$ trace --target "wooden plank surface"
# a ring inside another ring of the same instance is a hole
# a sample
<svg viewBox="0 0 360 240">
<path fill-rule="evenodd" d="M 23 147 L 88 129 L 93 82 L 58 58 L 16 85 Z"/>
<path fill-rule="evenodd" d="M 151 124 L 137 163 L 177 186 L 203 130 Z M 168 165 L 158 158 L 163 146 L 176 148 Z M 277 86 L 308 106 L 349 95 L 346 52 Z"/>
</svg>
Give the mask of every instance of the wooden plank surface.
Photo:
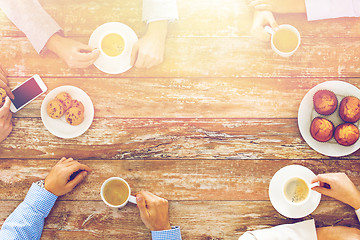
<svg viewBox="0 0 360 240">
<path fill-rule="evenodd" d="M 64 156 L 72 156 L 78 159 L 96 158 L 107 159 L 240 159 L 329 159 L 329 158 L 312 150 L 301 137 L 299 132 L 296 119 L 112 119 L 95 119 L 89 130 L 82 136 L 72 139 L 60 139 L 48 132 L 39 118 L 21 118 L 13 120 L 15 127 L 9 138 L 4 141 L 0 150 L 1 159 L 16 158 L 60 158 Z M 355 153 L 341 159 L 358 159 L 359 151 Z"/>
<path fill-rule="evenodd" d="M 270 202 L 264 201 L 176 201 L 170 203 L 170 220 L 172 224 L 181 226 L 183 239 L 237 239 L 244 231 L 275 226 L 279 224 L 284 224 L 296 222 L 296 221 L 282 217 L 272 207 Z M 46 222 L 42 239 L 94 239 L 104 238 L 109 239 L 150 239 L 150 234 L 141 221 L 139 215 L 138 210 L 135 206 L 131 205 L 119 210 L 113 210 L 107 207 L 101 201 L 58 201 L 55 205 Z M 343 225 L 355 227 L 359 227 L 359 224 L 354 213 L 353 209 L 340 203 L 331 201 L 326 201 L 321 203 L 319 207 L 311 216 L 315 218 L 317 226 L 332 226 Z M 20 202 L 18 201 L 0 201 L 0 225 L 6 217 Z"/>
<path fill-rule="evenodd" d="M 257 41 L 251 36 L 252 12 L 245 0 L 180 0 L 178 4 L 180 20 L 170 24 L 164 63 L 151 69 L 133 69 L 116 76 L 102 73 L 93 66 L 87 69 L 70 69 L 52 53 L 38 55 L 23 34 L 0 12 L 0 63 L 9 71 L 11 88 L 35 73 L 39 73 L 50 90 L 63 85 L 73 85 L 85 90 L 94 102 L 95 118 L 91 127 L 83 136 L 68 140 L 57 138 L 47 131 L 40 118 L 41 97 L 13 116 L 14 130 L 0 147 L 0 225 L 25 196 L 32 182 L 45 177 L 52 166 L 63 156 L 73 157 L 95 169 L 77 189 L 58 200 L 46 221 L 42 239 L 150 239 L 150 233 L 140 220 L 137 207 L 130 205 L 120 210 L 109 209 L 100 199 L 99 190 L 104 180 L 112 176 L 122 176 L 130 183 L 133 192 L 147 190 L 170 200 L 170 217 L 172 225 L 181 225 L 183 239 L 236 239 L 244 232 L 298 221 L 281 216 L 271 205 L 268 195 L 268 185 L 274 173 L 284 166 L 295 164 L 306 166 L 317 174 L 328 172 L 346 172 L 356 185 L 360 185 L 360 169 L 359 151 L 349 156 L 338 158 L 331 158 L 315 152 L 302 139 L 297 126 L 297 112 L 303 96 L 314 86 L 327 80 L 343 80 L 360 88 L 359 62 L 360 24 L 357 18 L 347 18 L 308 22 L 305 14 L 275 14 L 278 24 L 287 23 L 297 26 L 302 36 L 302 43 L 296 54 L 288 59 L 277 56 L 270 48 L 270 44 Z M 94 29 L 105 22 L 120 21 L 130 26 L 141 37 L 147 27 L 141 19 L 141 0 L 128 1 L 122 0 L 39 0 L 44 7 L 64 29 L 65 34 L 86 44 Z M 352 208 L 330 198 L 324 196 L 317 210 L 305 219 L 315 218 L 317 226 L 349 226 L 359 228 L 359 223 Z"/>
<path fill-rule="evenodd" d="M 360 166 L 356 160 L 231 160 L 160 160 L 85 160 L 79 161 L 89 166 L 94 170 L 80 186 L 74 191 L 61 198 L 61 200 L 80 201 L 101 201 L 100 192 L 101 185 L 108 177 L 119 176 L 127 180 L 131 187 L 133 193 L 147 190 L 171 200 L 204 200 L 208 201 L 229 200 L 245 200 L 250 201 L 269 200 L 268 187 L 272 176 L 282 167 L 295 164 L 307 167 L 317 174 L 329 172 L 346 172 L 356 185 L 360 185 Z M 45 178 L 51 168 L 58 160 L 22 160 L 12 159 L 0 161 L 1 186 L 0 199 L 5 200 L 19 200 L 23 199 L 32 182 Z M 324 196 L 323 200 L 332 200 Z"/>
</svg>

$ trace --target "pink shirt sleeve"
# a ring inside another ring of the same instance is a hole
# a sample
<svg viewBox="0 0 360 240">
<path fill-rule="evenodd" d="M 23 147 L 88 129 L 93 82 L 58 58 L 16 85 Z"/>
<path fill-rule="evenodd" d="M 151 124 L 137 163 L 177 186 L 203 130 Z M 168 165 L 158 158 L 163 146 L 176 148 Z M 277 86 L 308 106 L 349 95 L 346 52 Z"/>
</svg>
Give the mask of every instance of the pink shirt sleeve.
<svg viewBox="0 0 360 240">
<path fill-rule="evenodd" d="M 44 48 L 47 42 L 52 35 L 57 32 L 61 31 L 60 27 L 52 17 L 45 11 L 37 0 L 0 0 L 0 7 L 11 21 L 25 34 L 37 52 L 40 53 Z"/>
<path fill-rule="evenodd" d="M 360 0 L 305 0 L 306 9 L 307 13 L 307 17 L 309 21 L 324 19 L 344 17 L 360 17 Z"/>
</svg>

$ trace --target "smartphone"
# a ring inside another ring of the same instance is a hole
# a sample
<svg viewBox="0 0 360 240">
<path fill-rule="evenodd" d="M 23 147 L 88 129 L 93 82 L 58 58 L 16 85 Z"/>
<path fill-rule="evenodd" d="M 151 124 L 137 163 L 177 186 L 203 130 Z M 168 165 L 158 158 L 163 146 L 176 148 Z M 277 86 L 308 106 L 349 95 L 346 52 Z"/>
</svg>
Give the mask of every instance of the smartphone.
<svg viewBox="0 0 360 240">
<path fill-rule="evenodd" d="M 12 90 L 12 94 L 13 93 L 15 98 L 11 100 L 10 110 L 14 113 L 18 111 L 24 107 L 43 93 L 47 91 L 47 88 L 45 84 L 42 80 L 39 75 L 34 75 L 23 83 L 18 86 Z"/>
</svg>

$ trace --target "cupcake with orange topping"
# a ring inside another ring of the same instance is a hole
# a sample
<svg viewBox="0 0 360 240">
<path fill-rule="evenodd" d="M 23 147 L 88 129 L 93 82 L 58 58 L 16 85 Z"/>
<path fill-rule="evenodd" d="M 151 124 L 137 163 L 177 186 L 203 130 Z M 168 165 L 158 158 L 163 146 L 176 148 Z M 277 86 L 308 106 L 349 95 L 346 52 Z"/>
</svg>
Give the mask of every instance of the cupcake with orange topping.
<svg viewBox="0 0 360 240">
<path fill-rule="evenodd" d="M 315 117 L 317 118 L 314 118 L 311 124 L 310 129 L 311 136 L 316 140 L 320 142 L 326 142 L 330 140 L 333 136 L 334 132 L 334 126 L 332 122 L 324 118 L 319 117 Z"/>
<path fill-rule="evenodd" d="M 339 114 L 341 118 L 343 121 L 352 123 L 357 122 L 360 118 L 360 100 L 357 98 L 352 96 L 348 96 L 348 97 L 343 98 L 340 104 L 339 110 Z"/>
<path fill-rule="evenodd" d="M 332 92 L 328 90 L 319 90 L 314 94 L 313 99 L 314 107 L 316 112 L 322 115 L 329 115 L 333 113 L 334 113 L 337 108 L 338 104 L 338 101 L 336 95 Z"/>
<path fill-rule="evenodd" d="M 336 127 L 335 132 L 334 138 L 340 145 L 347 146 L 353 145 L 358 139 L 359 137 L 359 130 L 354 124 L 350 123 L 343 123 Z"/>
</svg>

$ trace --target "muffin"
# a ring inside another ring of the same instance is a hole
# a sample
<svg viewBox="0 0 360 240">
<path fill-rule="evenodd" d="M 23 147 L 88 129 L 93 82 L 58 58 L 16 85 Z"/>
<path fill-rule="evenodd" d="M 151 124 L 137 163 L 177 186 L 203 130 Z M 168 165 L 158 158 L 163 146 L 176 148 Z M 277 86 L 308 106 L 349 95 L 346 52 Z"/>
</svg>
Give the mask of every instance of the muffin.
<svg viewBox="0 0 360 240">
<path fill-rule="evenodd" d="M 62 92 L 56 96 L 56 99 L 60 100 L 63 104 L 65 108 L 65 111 L 69 109 L 70 108 L 72 103 L 72 99 L 70 95 L 69 94 L 65 92 Z"/>
<path fill-rule="evenodd" d="M 350 123 L 343 123 L 336 127 L 335 132 L 335 136 L 334 134 L 335 139 L 340 145 L 347 146 L 353 145 L 358 139 L 359 137 L 359 130 L 354 124 Z"/>
<path fill-rule="evenodd" d="M 81 108 L 77 107 L 72 107 L 65 113 L 66 119 L 66 121 L 70 124 L 74 126 L 78 125 L 82 123 L 84 119 L 84 113 Z"/>
<path fill-rule="evenodd" d="M 353 123 L 359 120 L 360 118 L 360 100 L 357 98 L 352 96 L 348 96 L 348 97 L 343 98 L 340 104 L 339 113 L 340 116 L 343 121 Z"/>
<path fill-rule="evenodd" d="M 77 107 L 80 108 L 84 113 L 84 106 L 81 101 L 76 100 L 72 100 L 72 104 L 71 107 Z"/>
<path fill-rule="evenodd" d="M 314 107 L 316 112 L 322 115 L 329 115 L 335 112 L 336 109 L 338 105 L 338 101 L 336 95 L 332 92 L 328 90 L 319 90 L 314 94 L 313 99 Z"/>
<path fill-rule="evenodd" d="M 2 88 L 0 88 L 0 107 L 2 107 L 4 105 L 7 94 L 6 91 Z"/>
<path fill-rule="evenodd" d="M 333 136 L 334 132 L 334 126 L 331 121 L 328 120 L 324 118 L 319 117 L 315 117 L 317 118 L 314 118 L 311 124 L 310 129 L 311 136 L 316 140 L 320 142 L 326 142 L 330 140 Z"/>
<path fill-rule="evenodd" d="M 63 104 L 60 100 L 56 99 L 54 99 L 48 103 L 47 108 L 47 112 L 50 117 L 56 119 L 60 118 L 64 114 L 65 110 L 65 108 Z"/>
</svg>

